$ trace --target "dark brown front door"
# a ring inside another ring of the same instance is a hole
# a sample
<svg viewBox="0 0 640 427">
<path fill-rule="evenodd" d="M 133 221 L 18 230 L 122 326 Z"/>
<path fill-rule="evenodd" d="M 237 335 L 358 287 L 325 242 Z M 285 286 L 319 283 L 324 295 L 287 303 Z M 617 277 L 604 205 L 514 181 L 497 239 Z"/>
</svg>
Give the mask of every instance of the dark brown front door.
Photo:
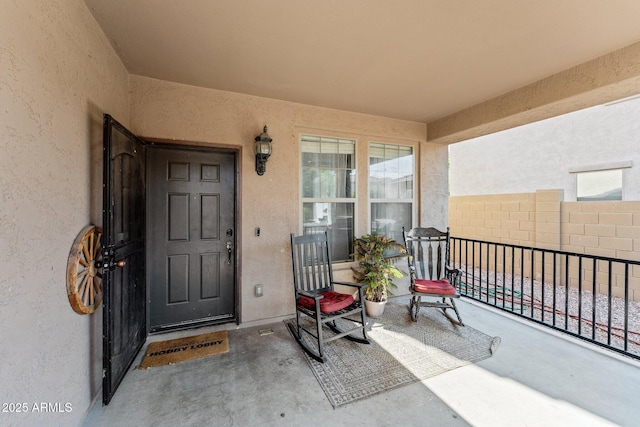
<svg viewBox="0 0 640 427">
<path fill-rule="evenodd" d="M 236 319 L 235 304 L 235 261 L 236 233 L 235 197 L 235 153 L 204 151 L 181 148 L 149 147 L 148 177 L 149 193 L 148 232 L 150 305 L 149 310 L 150 330 L 155 331 L 203 323 L 230 321 Z"/>
<path fill-rule="evenodd" d="M 104 234 L 102 251 L 103 255 L 103 285 L 104 289 L 103 312 L 103 403 L 108 404 L 146 338 L 147 334 L 146 319 L 145 240 L 145 213 L 146 209 L 145 178 L 146 145 L 110 116 L 104 115 L 104 161 L 103 224 Z"/>
</svg>

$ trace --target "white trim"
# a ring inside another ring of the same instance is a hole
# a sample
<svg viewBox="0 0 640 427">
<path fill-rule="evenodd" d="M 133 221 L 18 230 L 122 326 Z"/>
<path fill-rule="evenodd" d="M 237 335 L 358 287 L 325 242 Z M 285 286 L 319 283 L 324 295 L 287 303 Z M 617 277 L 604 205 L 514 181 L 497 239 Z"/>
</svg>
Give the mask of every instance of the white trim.
<svg viewBox="0 0 640 427">
<path fill-rule="evenodd" d="M 596 164 L 585 166 L 581 166 L 569 168 L 569 173 L 577 173 L 598 171 L 607 170 L 620 169 L 631 168 L 633 165 L 631 160 L 626 161 L 611 162 Z"/>
</svg>

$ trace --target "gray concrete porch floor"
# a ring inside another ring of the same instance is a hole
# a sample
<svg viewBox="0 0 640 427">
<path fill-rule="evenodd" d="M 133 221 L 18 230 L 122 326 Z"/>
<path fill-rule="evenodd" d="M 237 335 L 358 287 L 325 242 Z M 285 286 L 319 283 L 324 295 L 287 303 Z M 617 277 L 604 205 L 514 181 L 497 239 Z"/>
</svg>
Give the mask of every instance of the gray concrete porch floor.
<svg viewBox="0 0 640 427">
<path fill-rule="evenodd" d="M 465 324 L 492 336 L 500 336 L 502 341 L 496 353 L 489 359 L 467 366 L 339 408 L 333 409 L 305 360 L 302 351 L 291 337 L 283 322 L 254 327 L 229 330 L 230 353 L 173 365 L 143 370 L 130 369 L 108 407 L 96 402 L 86 415 L 85 426 L 476 426 L 539 426 L 640 425 L 640 363 L 527 324 L 482 306 L 463 300 L 458 304 Z M 180 333 L 185 336 L 211 331 L 203 328 Z M 273 328 L 274 334 L 260 336 L 257 329 Z M 153 341 L 176 337 L 176 332 L 168 336 L 153 336 Z M 420 315 L 441 315 L 432 310 Z M 133 365 L 140 364 L 141 353 Z"/>
</svg>

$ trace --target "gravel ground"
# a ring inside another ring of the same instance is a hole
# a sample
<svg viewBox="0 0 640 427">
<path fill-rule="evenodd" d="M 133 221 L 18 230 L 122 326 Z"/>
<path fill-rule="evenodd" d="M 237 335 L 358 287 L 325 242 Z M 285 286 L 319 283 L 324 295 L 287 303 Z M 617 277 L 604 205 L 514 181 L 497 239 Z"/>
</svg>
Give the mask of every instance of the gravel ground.
<svg viewBox="0 0 640 427">
<path fill-rule="evenodd" d="M 625 299 L 617 297 L 600 294 L 594 294 L 586 289 L 581 292 L 576 288 L 565 289 L 564 285 L 555 287 L 551 284 L 541 282 L 507 274 L 498 273 L 496 278 L 491 271 L 487 280 L 487 270 L 470 269 L 465 270 L 463 265 L 461 279 L 461 293 L 534 319 L 635 355 L 640 355 L 640 303 L 633 301 L 628 302 L 627 316 L 625 316 Z M 626 351 L 625 348 L 625 320 L 627 325 Z M 594 321 L 594 307 L 595 309 L 595 333 L 593 327 Z"/>
</svg>

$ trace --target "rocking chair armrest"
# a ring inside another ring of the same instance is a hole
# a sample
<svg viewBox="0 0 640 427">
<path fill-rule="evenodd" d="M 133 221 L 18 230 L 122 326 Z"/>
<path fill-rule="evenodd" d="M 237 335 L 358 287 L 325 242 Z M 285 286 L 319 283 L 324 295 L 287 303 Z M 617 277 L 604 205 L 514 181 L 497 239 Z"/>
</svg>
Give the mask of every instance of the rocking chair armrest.
<svg viewBox="0 0 640 427">
<path fill-rule="evenodd" d="M 317 300 L 324 298 L 324 295 L 317 293 L 310 292 L 302 290 L 296 290 L 297 296 L 305 296 L 314 299 L 319 299 Z"/>
<path fill-rule="evenodd" d="M 361 283 L 348 282 L 334 281 L 333 284 L 335 284 L 353 287 L 360 288 L 364 287 L 365 285 Z"/>
<path fill-rule="evenodd" d="M 451 281 L 454 286 L 455 287 L 457 283 L 457 278 L 461 275 L 461 271 L 459 269 L 448 267 L 450 266 L 445 266 L 445 268 L 447 275 L 451 280 Z"/>
<path fill-rule="evenodd" d="M 455 275 L 457 276 L 458 275 L 461 273 L 459 269 L 450 267 L 451 266 L 445 266 L 445 268 L 448 274 Z"/>
<path fill-rule="evenodd" d="M 361 283 L 349 282 L 333 281 L 332 284 L 336 284 L 339 285 L 352 287 L 357 288 L 358 297 L 359 301 L 364 301 L 364 290 L 366 286 L 366 285 Z"/>
</svg>

